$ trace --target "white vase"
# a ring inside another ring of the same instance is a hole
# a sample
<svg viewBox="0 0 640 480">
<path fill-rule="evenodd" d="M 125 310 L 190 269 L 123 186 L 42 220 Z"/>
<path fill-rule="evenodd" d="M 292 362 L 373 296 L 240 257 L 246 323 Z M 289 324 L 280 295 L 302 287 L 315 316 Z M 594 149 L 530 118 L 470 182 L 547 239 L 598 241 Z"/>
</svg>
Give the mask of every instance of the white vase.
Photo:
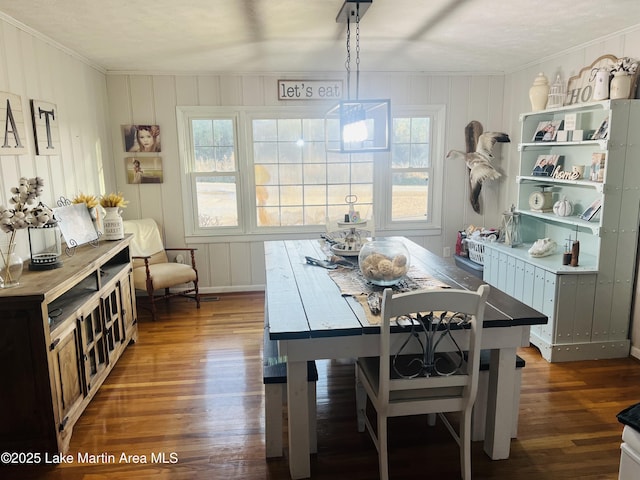
<svg viewBox="0 0 640 480">
<path fill-rule="evenodd" d="M 610 84 L 610 99 L 625 99 L 629 98 L 631 91 L 631 83 L 632 77 L 628 73 L 623 71 L 620 71 L 615 73 L 613 78 Z"/>
<path fill-rule="evenodd" d="M 545 109 L 547 104 L 549 91 L 550 89 L 549 82 L 546 76 L 541 71 L 534 80 L 533 84 L 529 91 L 529 96 L 532 108 L 532 111 L 540 111 Z"/>
<path fill-rule="evenodd" d="M 124 230 L 123 221 L 121 216 L 119 207 L 103 207 L 106 213 L 103 220 L 102 224 L 104 231 L 103 239 L 108 240 L 119 240 L 124 238 Z"/>
<path fill-rule="evenodd" d="M 15 253 L 15 243 L 12 243 L 7 246 L 3 246 L 0 250 L 0 288 L 7 288 L 19 285 L 19 281 L 23 271 L 24 264 L 23 260 L 19 255 Z"/>
<path fill-rule="evenodd" d="M 608 69 L 604 68 L 599 68 L 595 74 L 594 81 L 594 90 L 592 98 L 595 101 L 605 100 L 609 98 L 609 73 Z"/>
</svg>

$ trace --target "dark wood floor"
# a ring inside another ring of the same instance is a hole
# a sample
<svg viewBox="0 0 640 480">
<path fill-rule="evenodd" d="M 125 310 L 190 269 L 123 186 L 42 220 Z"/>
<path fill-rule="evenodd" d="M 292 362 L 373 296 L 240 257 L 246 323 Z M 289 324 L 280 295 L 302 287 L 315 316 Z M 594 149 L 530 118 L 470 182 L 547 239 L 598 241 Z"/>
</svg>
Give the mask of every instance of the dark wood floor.
<svg viewBox="0 0 640 480">
<path fill-rule="evenodd" d="M 139 312 L 139 342 L 129 347 L 74 429 L 70 450 L 73 463 L 34 470 L 0 468 L 0 478 L 13 480 L 32 479 L 98 480 L 107 479 L 245 479 L 289 479 L 287 457 L 265 461 L 262 370 L 263 293 L 222 295 L 219 301 L 204 301 L 200 310 L 184 299 L 175 299 L 169 308 L 162 310 L 156 323 L 142 308 Z M 616 419 L 617 412 L 640 400 L 640 362 L 633 358 L 599 361 L 548 364 L 533 347 L 518 352 L 527 362 L 523 377 L 518 438 L 512 441 L 510 460 L 491 461 L 483 452 L 481 443 L 473 443 L 473 470 L 475 479 L 533 480 L 584 479 L 617 479 L 621 426 Z M 315 479 L 378 479 L 377 453 L 367 434 L 359 434 L 356 428 L 352 361 L 319 361 L 318 406 L 318 454 L 312 457 L 311 470 Z M 458 479 L 459 475 L 458 448 L 443 427 L 428 428 L 420 417 L 392 421 L 390 428 L 390 474 L 392 479 Z M 167 463 L 151 463 L 152 455 L 164 455 Z M 78 463 L 78 456 L 95 460 L 96 464 Z"/>
</svg>

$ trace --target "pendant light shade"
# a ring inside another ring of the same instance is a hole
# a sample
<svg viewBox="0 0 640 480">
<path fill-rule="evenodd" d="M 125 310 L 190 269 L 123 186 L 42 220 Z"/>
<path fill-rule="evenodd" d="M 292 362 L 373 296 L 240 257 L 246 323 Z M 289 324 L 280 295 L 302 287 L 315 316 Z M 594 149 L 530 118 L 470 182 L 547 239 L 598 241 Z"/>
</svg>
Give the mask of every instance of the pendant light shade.
<svg viewBox="0 0 640 480">
<path fill-rule="evenodd" d="M 325 130 L 327 137 L 326 145 L 328 151 L 346 153 L 357 153 L 389 151 L 389 132 L 391 116 L 389 100 L 344 100 L 328 111 L 325 117 L 326 126 Z"/>
<path fill-rule="evenodd" d="M 345 64 L 347 73 L 347 100 L 342 101 L 327 112 L 325 116 L 326 150 L 330 152 L 351 153 L 380 152 L 390 150 L 389 136 L 391 118 L 390 105 L 390 100 L 359 100 L 360 46 L 360 19 L 373 0 L 345 0 L 336 18 L 336 23 L 347 23 L 346 56 Z M 355 100 L 351 99 L 350 92 L 351 66 L 350 34 L 352 21 L 356 27 L 356 91 Z"/>
</svg>

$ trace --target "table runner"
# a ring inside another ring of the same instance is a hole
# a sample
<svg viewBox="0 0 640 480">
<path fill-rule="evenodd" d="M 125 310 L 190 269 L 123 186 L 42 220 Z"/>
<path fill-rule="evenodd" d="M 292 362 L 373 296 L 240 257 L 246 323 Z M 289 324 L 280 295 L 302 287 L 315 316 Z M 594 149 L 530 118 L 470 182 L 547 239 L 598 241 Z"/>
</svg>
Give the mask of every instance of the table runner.
<svg viewBox="0 0 640 480">
<path fill-rule="evenodd" d="M 447 284 L 436 279 L 413 265 L 411 265 L 408 272 L 400 282 L 392 287 L 384 287 L 373 285 L 365 279 L 357 265 L 353 269 L 343 268 L 328 271 L 329 275 L 339 288 L 342 294 L 354 297 L 361 305 L 370 324 L 375 325 L 380 324 L 381 318 L 380 314 L 373 314 L 368 304 L 368 294 L 375 292 L 381 292 L 386 288 L 391 288 L 398 293 L 424 289 L 428 289 L 450 288 Z"/>
</svg>

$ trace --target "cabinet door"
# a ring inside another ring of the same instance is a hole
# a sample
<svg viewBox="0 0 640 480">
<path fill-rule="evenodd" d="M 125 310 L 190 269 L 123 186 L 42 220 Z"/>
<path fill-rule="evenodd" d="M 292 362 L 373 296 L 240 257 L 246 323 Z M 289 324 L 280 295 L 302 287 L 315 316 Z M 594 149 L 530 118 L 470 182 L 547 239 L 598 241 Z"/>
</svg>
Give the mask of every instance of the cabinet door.
<svg viewBox="0 0 640 480">
<path fill-rule="evenodd" d="M 53 366 L 58 418 L 57 417 L 58 431 L 63 432 L 69 418 L 80 405 L 83 398 L 82 362 L 80 352 L 80 335 L 76 321 L 69 321 L 67 326 L 60 326 L 50 346 L 50 356 Z"/>
<path fill-rule="evenodd" d="M 498 277 L 497 288 L 503 291 L 506 291 L 507 285 L 507 264 L 509 256 L 499 251 L 498 268 Z"/>
<path fill-rule="evenodd" d="M 507 259 L 506 282 L 504 291 L 509 295 L 514 296 L 516 276 L 516 258 L 508 254 Z"/>
<path fill-rule="evenodd" d="M 544 313 L 543 309 L 544 301 L 544 292 L 545 274 L 545 270 L 538 267 L 534 267 L 534 282 L 532 296 L 532 308 Z"/>
<path fill-rule="evenodd" d="M 515 263 L 515 273 L 513 293 L 514 298 L 524 303 L 524 296 L 525 274 L 525 261 L 516 258 Z"/>
<path fill-rule="evenodd" d="M 547 324 L 543 326 L 542 330 L 544 338 L 555 343 L 556 332 L 557 328 L 557 319 L 555 314 L 556 296 L 556 292 L 557 274 L 546 271 L 544 273 L 544 285 L 543 302 L 541 312 L 548 316 L 549 319 Z"/>
<path fill-rule="evenodd" d="M 137 313 L 135 299 L 135 292 L 132 279 L 130 275 L 127 275 L 119 284 L 121 301 L 122 315 L 124 319 L 124 330 L 125 338 L 130 340 L 137 341 Z"/>
<path fill-rule="evenodd" d="M 97 379 L 107 367 L 108 363 L 108 359 L 106 351 L 106 339 L 103 322 L 101 314 L 100 302 L 96 300 L 89 304 L 80 320 L 80 324 L 82 345 L 84 368 L 84 385 L 87 393 L 91 390 L 92 386 L 96 384 Z"/>
<path fill-rule="evenodd" d="M 524 268 L 523 295 L 521 301 L 527 305 L 532 307 L 533 303 L 533 299 L 535 279 L 535 266 L 529 263 L 525 263 Z"/>
<path fill-rule="evenodd" d="M 102 310 L 102 314 L 104 322 L 105 346 L 108 359 L 114 359 L 119 356 L 120 352 L 125 345 L 124 320 L 122 314 L 121 293 L 119 281 L 113 289 L 101 298 Z"/>
</svg>

